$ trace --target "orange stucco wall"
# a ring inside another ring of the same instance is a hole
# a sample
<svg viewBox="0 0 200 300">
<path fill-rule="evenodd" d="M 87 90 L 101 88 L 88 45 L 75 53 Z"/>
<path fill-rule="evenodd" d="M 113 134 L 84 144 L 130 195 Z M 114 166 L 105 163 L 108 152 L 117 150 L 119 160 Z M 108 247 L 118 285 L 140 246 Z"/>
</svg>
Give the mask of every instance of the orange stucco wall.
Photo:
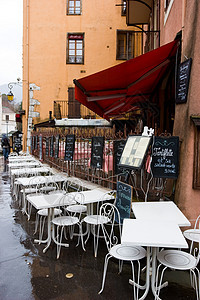
<svg viewBox="0 0 200 300">
<path fill-rule="evenodd" d="M 121 17 L 121 7 L 115 5 L 121 2 L 118 0 L 87 0 L 82 1 L 82 15 L 66 15 L 66 9 L 67 1 L 59 1 L 51 0 L 47 1 L 31 0 L 24 0 L 24 26 L 23 49 L 23 79 L 24 83 L 23 104 L 23 108 L 28 112 L 28 87 L 27 83 L 34 83 L 40 87 L 40 91 L 34 91 L 34 98 L 40 100 L 40 105 L 34 109 L 40 112 L 40 119 L 36 118 L 35 122 L 42 121 L 49 117 L 49 111 L 53 111 L 53 100 L 67 100 L 67 94 L 68 88 L 73 86 L 73 79 L 77 79 L 122 62 L 116 60 L 116 29 L 133 30 L 133 27 L 127 27 L 126 22 L 126 17 Z M 75 32 L 85 33 L 84 46 L 84 65 L 75 65 L 66 64 L 66 51 L 67 33 L 77 33 Z M 24 126 L 23 131 L 26 137 L 26 123 L 24 120 L 28 118 L 27 113 L 23 121 Z"/>
</svg>

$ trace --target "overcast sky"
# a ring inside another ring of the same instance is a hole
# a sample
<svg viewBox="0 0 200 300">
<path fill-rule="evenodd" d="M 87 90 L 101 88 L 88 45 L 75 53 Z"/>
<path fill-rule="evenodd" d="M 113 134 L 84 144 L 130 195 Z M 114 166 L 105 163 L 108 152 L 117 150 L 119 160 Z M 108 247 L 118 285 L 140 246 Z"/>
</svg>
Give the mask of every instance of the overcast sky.
<svg viewBox="0 0 200 300">
<path fill-rule="evenodd" d="M 0 0 L 0 85 L 4 84 L 8 84 L 10 82 L 16 82 L 18 77 L 22 78 L 22 41 L 23 19 L 23 0 Z"/>
</svg>

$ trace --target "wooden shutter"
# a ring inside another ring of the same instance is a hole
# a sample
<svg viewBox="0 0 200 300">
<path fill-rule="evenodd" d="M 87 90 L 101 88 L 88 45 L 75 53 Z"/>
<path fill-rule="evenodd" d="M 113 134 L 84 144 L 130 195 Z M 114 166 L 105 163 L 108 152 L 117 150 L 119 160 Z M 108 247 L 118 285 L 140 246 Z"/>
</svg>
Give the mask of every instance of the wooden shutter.
<svg viewBox="0 0 200 300">
<path fill-rule="evenodd" d="M 79 103 L 76 99 L 75 101 L 75 89 L 73 88 L 68 88 L 68 118 L 79 118 L 81 117 L 80 112 L 80 101 Z"/>
</svg>

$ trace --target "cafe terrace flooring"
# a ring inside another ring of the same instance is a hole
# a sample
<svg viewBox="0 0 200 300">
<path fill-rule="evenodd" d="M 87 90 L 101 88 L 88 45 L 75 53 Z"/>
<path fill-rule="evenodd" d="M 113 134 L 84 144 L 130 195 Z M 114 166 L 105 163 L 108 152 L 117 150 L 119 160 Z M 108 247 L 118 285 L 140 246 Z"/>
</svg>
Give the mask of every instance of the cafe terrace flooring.
<svg viewBox="0 0 200 300">
<path fill-rule="evenodd" d="M 86 246 L 86 252 L 83 251 L 81 246 L 76 247 L 76 241 L 69 241 L 71 247 L 67 248 L 62 247 L 59 260 L 56 259 L 56 247 L 53 243 L 46 253 L 42 252 L 44 245 L 34 244 L 34 225 L 35 217 L 33 213 L 30 221 L 27 221 L 27 216 L 22 214 L 17 202 L 11 198 L 9 173 L 2 157 L 0 157 L 0 300 L 37 300 L 50 299 L 63 300 L 67 299 L 74 300 L 101 300 L 105 299 L 110 300 L 133 299 L 132 287 L 127 283 L 131 277 L 131 268 L 129 264 L 124 264 L 123 270 L 122 274 L 118 275 L 118 264 L 114 261 L 109 264 L 105 286 L 103 293 L 98 295 L 101 285 L 104 257 L 107 252 L 103 240 L 99 243 L 98 257 L 95 258 L 93 252 L 93 239 L 91 238 Z M 169 272 L 168 275 L 170 282 L 168 287 L 164 288 L 160 295 L 163 300 L 196 299 L 195 292 L 189 285 L 188 273 Z M 150 292 L 146 299 L 153 300 L 154 298 Z"/>
</svg>

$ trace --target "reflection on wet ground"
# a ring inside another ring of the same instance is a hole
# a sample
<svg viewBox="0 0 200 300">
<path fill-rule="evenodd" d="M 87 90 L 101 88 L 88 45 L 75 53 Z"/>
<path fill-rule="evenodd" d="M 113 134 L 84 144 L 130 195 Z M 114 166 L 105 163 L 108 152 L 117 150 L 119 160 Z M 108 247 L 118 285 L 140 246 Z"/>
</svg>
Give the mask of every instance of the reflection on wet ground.
<svg viewBox="0 0 200 300">
<path fill-rule="evenodd" d="M 44 245 L 34 244 L 34 229 L 35 217 L 34 212 L 29 222 L 26 216 L 22 214 L 17 202 L 11 197 L 9 173 L 3 160 L 0 156 L 0 300 L 11 300 L 54 299 L 58 300 L 65 299 L 98 300 L 105 299 L 133 299 L 132 288 L 129 284 L 128 281 L 131 276 L 131 268 L 129 264 L 124 264 L 123 272 L 119 276 L 118 271 L 118 264 L 113 261 L 109 265 L 104 292 L 100 296 L 98 293 L 101 285 L 104 257 L 107 252 L 103 241 L 100 240 L 98 256 L 95 260 L 93 253 L 93 242 L 92 237 L 86 246 L 86 253 L 82 250 L 81 246 L 76 247 L 76 241 L 69 241 L 71 247 L 61 249 L 60 259 L 56 260 L 56 248 L 53 242 L 49 249 L 45 254 L 42 252 Z M 196 299 L 194 290 L 190 288 L 187 275 L 181 277 L 180 273 L 169 272 L 169 277 L 174 283 L 170 282 L 169 286 L 164 289 L 161 294 L 162 299 L 174 300 L 181 299 Z M 146 299 L 154 299 L 150 292 Z M 67 278 L 68 273 L 74 274 L 71 278 Z M 181 281 L 181 285 L 176 284 Z"/>
</svg>

